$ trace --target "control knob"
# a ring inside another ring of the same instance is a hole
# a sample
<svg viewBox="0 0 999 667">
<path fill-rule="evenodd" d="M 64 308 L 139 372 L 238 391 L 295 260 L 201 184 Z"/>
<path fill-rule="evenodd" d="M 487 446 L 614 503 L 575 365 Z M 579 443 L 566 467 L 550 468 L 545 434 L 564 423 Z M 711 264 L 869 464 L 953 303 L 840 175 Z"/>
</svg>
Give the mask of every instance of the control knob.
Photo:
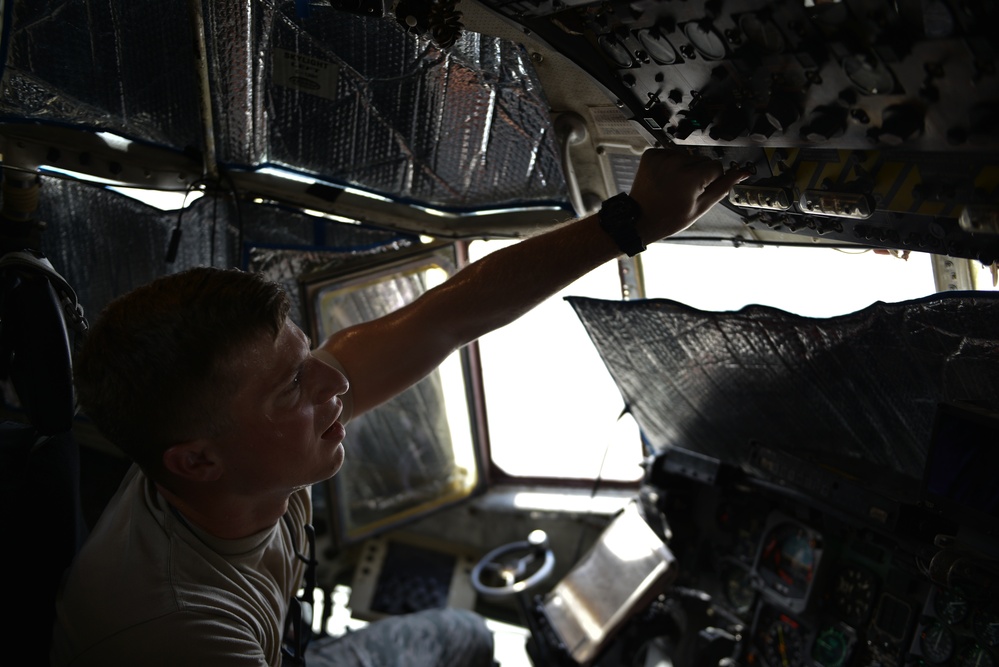
<svg viewBox="0 0 999 667">
<path fill-rule="evenodd" d="M 897 146 L 914 137 L 922 134 L 924 129 L 924 121 L 923 110 L 916 104 L 901 104 L 891 106 L 884 109 L 882 117 L 882 123 L 880 128 L 871 128 L 867 134 L 885 144 Z"/>
<path fill-rule="evenodd" d="M 828 140 L 843 133 L 846 128 L 847 109 L 838 105 L 833 104 L 819 107 L 815 110 L 811 119 L 801 130 L 802 137 L 813 142 L 820 142 Z"/>
</svg>

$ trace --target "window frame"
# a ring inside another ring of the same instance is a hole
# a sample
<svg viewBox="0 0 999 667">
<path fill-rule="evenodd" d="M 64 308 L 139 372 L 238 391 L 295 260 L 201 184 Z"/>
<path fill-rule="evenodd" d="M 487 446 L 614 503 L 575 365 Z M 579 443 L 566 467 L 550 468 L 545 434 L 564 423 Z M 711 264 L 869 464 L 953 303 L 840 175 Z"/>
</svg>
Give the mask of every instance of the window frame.
<svg viewBox="0 0 999 667">
<path fill-rule="evenodd" d="M 339 547 L 351 546 L 484 494 L 489 485 L 487 457 L 482 438 L 479 417 L 481 413 L 472 390 L 477 365 L 472 359 L 476 351 L 467 347 L 457 352 L 464 383 L 465 406 L 468 416 L 475 478 L 475 482 L 467 493 L 446 495 L 441 498 L 421 503 L 360 526 L 352 526 L 345 512 L 344 494 L 350 489 L 341 482 L 341 473 L 322 483 L 319 494 L 324 500 L 332 538 Z M 333 286 L 340 290 L 402 275 L 433 263 L 442 265 L 437 259 L 445 257 L 449 266 L 441 266 L 449 278 L 462 268 L 458 243 L 433 241 L 371 258 L 352 260 L 331 268 L 314 271 L 302 276 L 298 282 L 303 311 L 312 340 L 318 343 L 328 334 L 321 331 L 322 314 L 317 312 L 316 301 L 320 293 Z"/>
</svg>

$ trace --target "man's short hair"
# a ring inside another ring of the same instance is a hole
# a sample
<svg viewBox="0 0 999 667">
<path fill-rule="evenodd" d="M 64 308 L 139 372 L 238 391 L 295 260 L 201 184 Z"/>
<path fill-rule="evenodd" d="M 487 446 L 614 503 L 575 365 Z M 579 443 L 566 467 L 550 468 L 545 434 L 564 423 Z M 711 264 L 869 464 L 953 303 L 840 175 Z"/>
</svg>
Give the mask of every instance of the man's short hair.
<svg viewBox="0 0 999 667">
<path fill-rule="evenodd" d="M 252 341 L 267 333 L 275 337 L 283 327 L 291 305 L 282 287 L 255 274 L 232 269 L 198 268 L 160 278 L 112 301 L 101 314 L 85 340 L 75 362 L 74 371 L 80 406 L 106 437 L 132 459 L 153 479 L 163 480 L 163 453 L 173 445 L 201 437 L 214 437 L 228 427 L 230 400 L 240 378 L 233 365 L 236 355 Z"/>
</svg>

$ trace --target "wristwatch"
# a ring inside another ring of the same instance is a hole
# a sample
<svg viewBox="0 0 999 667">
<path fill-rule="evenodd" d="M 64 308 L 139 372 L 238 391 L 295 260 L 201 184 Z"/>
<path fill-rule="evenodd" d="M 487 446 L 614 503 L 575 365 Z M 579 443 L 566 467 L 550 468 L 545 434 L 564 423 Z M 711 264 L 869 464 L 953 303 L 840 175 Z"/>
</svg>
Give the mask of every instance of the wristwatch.
<svg viewBox="0 0 999 667">
<path fill-rule="evenodd" d="M 637 230 L 637 224 L 642 212 L 638 203 L 628 193 L 620 193 L 604 201 L 599 212 L 599 225 L 615 242 L 621 251 L 631 257 L 647 249 Z"/>
</svg>

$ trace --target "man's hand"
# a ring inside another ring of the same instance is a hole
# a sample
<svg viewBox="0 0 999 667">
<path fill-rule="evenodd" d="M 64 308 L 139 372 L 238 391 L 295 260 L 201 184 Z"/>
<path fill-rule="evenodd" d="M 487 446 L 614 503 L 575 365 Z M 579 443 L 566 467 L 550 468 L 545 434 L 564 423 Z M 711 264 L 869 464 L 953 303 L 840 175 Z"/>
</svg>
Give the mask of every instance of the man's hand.
<svg viewBox="0 0 999 667">
<path fill-rule="evenodd" d="M 644 243 L 649 244 L 682 231 L 688 227 L 709 209 L 727 195 L 732 186 L 746 178 L 749 173 L 736 169 L 724 174 L 721 162 L 704 157 L 689 154 L 680 148 L 650 149 L 643 154 L 630 194 L 642 207 L 642 216 L 638 225 L 639 233 Z"/>
</svg>

